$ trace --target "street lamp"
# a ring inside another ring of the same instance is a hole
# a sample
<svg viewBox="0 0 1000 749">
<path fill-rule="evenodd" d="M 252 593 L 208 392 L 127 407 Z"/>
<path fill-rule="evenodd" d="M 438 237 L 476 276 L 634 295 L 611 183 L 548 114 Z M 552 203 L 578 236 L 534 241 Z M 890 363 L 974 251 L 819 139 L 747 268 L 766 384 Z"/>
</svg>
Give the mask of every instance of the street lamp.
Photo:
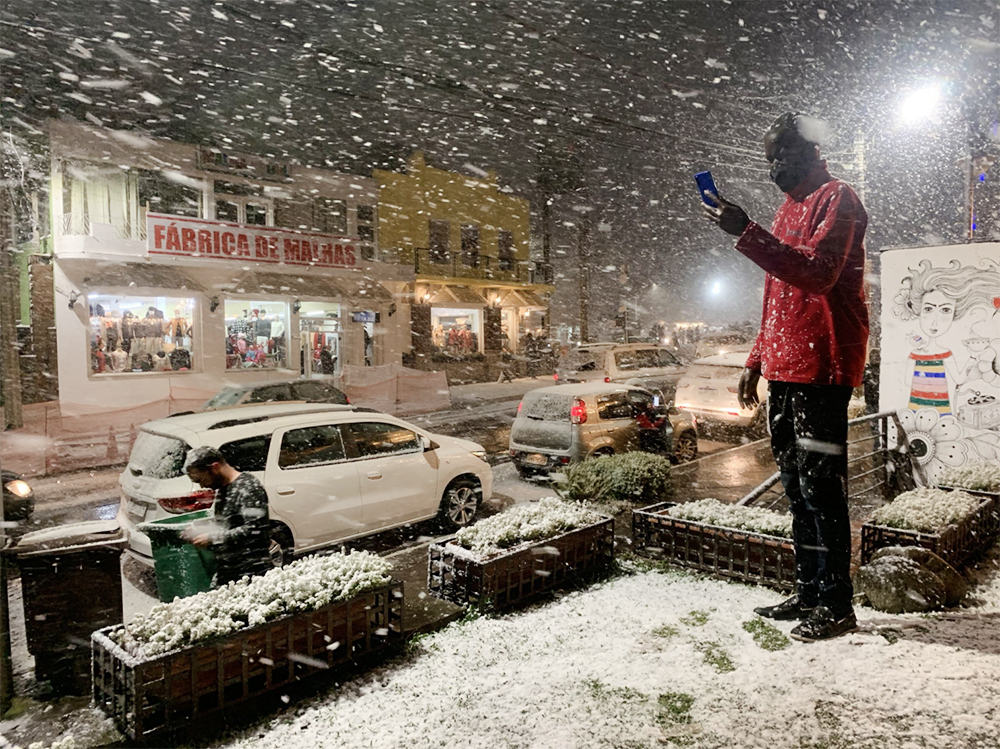
<svg viewBox="0 0 1000 749">
<path fill-rule="evenodd" d="M 908 92 L 900 100 L 898 112 L 901 123 L 908 125 L 912 125 L 928 120 L 932 120 L 938 112 L 942 97 L 941 84 L 934 83 Z"/>
</svg>

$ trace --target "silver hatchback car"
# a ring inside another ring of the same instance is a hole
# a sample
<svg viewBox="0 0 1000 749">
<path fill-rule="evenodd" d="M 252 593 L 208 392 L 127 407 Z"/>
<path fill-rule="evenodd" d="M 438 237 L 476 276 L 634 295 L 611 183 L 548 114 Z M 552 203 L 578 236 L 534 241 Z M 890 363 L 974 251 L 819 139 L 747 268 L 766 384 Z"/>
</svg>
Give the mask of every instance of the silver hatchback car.
<svg viewBox="0 0 1000 749">
<path fill-rule="evenodd" d="M 596 456 L 642 450 L 667 454 L 677 463 L 692 460 L 697 456 L 697 425 L 694 417 L 663 405 L 659 393 L 635 386 L 600 382 L 591 382 L 542 388 L 526 393 L 518 408 L 518 414 L 512 426 L 509 442 L 510 456 L 522 478 L 543 477 L 567 464 Z M 658 429 L 650 429 L 649 415 L 654 422 L 665 416 L 668 422 Z"/>
</svg>

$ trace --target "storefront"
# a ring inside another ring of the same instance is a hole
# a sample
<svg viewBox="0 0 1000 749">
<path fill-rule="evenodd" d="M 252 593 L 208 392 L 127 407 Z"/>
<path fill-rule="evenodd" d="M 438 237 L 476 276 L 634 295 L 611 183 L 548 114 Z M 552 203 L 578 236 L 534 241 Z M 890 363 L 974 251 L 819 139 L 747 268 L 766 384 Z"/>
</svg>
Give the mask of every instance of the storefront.
<svg viewBox="0 0 1000 749">
<path fill-rule="evenodd" d="M 109 254 L 99 242 L 56 254 L 54 265 L 60 396 L 65 411 L 81 413 L 96 406 L 126 408 L 177 397 L 182 390 L 187 401 L 209 396 L 224 387 L 259 380 L 335 375 L 346 365 L 371 366 L 399 361 L 407 339 L 396 330 L 409 324 L 408 309 L 400 315 L 408 279 L 395 280 L 401 269 L 395 265 L 357 261 L 353 268 L 337 264 L 332 255 L 307 265 L 271 258 L 264 261 L 199 253 L 157 253 L 151 243 L 119 242 L 135 254 Z M 218 232 L 218 222 L 155 215 L 150 221 L 176 225 L 182 221 L 196 232 Z M 156 223 L 150 223 L 149 237 L 157 236 Z M 238 237 L 241 227 L 230 227 Z"/>
<path fill-rule="evenodd" d="M 436 350 L 456 355 L 465 355 L 482 352 L 482 309 L 472 308 L 431 307 L 432 341 Z"/>
</svg>

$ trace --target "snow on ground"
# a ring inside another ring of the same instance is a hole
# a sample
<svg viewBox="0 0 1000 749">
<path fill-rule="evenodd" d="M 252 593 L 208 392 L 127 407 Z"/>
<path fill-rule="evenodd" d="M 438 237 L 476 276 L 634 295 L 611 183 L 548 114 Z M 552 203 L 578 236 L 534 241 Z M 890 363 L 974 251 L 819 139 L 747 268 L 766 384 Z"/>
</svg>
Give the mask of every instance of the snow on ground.
<svg viewBox="0 0 1000 749">
<path fill-rule="evenodd" d="M 556 747 L 765 747 L 769 749 L 907 749 L 949 747 L 995 749 L 1000 743 L 1000 558 L 996 549 L 973 576 L 970 608 L 928 616 L 892 616 L 861 608 L 859 631 L 827 643 L 803 644 L 783 638 L 795 623 L 777 623 L 762 634 L 777 650 L 761 647 L 742 624 L 761 621 L 751 613 L 754 606 L 777 602 L 781 596 L 771 590 L 727 583 L 677 570 L 639 570 L 524 612 L 457 623 L 416 643 L 411 654 L 289 709 L 286 713 L 213 745 L 239 747 L 402 747 Z"/>
</svg>

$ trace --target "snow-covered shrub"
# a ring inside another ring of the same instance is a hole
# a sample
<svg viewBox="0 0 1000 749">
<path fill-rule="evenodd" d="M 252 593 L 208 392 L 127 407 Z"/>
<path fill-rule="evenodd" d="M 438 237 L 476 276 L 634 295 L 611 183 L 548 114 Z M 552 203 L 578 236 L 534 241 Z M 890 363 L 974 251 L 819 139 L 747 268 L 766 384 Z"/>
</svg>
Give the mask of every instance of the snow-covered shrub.
<svg viewBox="0 0 1000 749">
<path fill-rule="evenodd" d="M 667 457 L 643 452 L 629 452 L 622 454 L 604 456 L 569 465 L 564 471 L 565 479 L 557 483 L 557 490 L 566 500 L 600 502 L 598 503 L 628 501 L 649 504 L 662 500 L 672 492 L 671 463 Z"/>
<path fill-rule="evenodd" d="M 1000 491 L 1000 464 L 993 462 L 980 462 L 967 463 L 957 467 L 945 467 L 937 473 L 937 481 L 940 485 L 972 490 L 995 492 Z"/>
<path fill-rule="evenodd" d="M 470 550 L 478 556 L 487 557 L 523 543 L 547 539 L 571 530 L 593 524 L 604 519 L 604 516 L 571 503 L 565 502 L 556 497 L 546 497 L 534 503 L 518 505 L 458 531 L 453 542 L 457 546 Z"/>
<path fill-rule="evenodd" d="M 259 625 L 287 614 L 318 609 L 330 603 L 347 600 L 390 582 L 391 563 L 369 552 L 353 551 L 347 555 L 313 556 L 298 560 L 283 568 L 270 570 L 262 576 L 246 577 L 216 589 L 154 606 L 147 615 L 137 614 L 130 623 L 112 631 L 110 638 L 135 657 L 148 658 L 218 636 Z"/>
<path fill-rule="evenodd" d="M 928 533 L 939 533 L 949 526 L 957 523 L 973 513 L 984 500 L 961 491 L 948 491 L 927 487 L 922 487 L 899 495 L 891 502 L 873 512 L 873 520 L 879 525 Z"/>
<path fill-rule="evenodd" d="M 790 515 L 760 508 L 727 504 L 715 499 L 705 499 L 677 505 L 670 508 L 669 515 L 673 517 L 717 526 L 754 532 L 786 538 L 792 538 L 792 519 Z"/>
</svg>

